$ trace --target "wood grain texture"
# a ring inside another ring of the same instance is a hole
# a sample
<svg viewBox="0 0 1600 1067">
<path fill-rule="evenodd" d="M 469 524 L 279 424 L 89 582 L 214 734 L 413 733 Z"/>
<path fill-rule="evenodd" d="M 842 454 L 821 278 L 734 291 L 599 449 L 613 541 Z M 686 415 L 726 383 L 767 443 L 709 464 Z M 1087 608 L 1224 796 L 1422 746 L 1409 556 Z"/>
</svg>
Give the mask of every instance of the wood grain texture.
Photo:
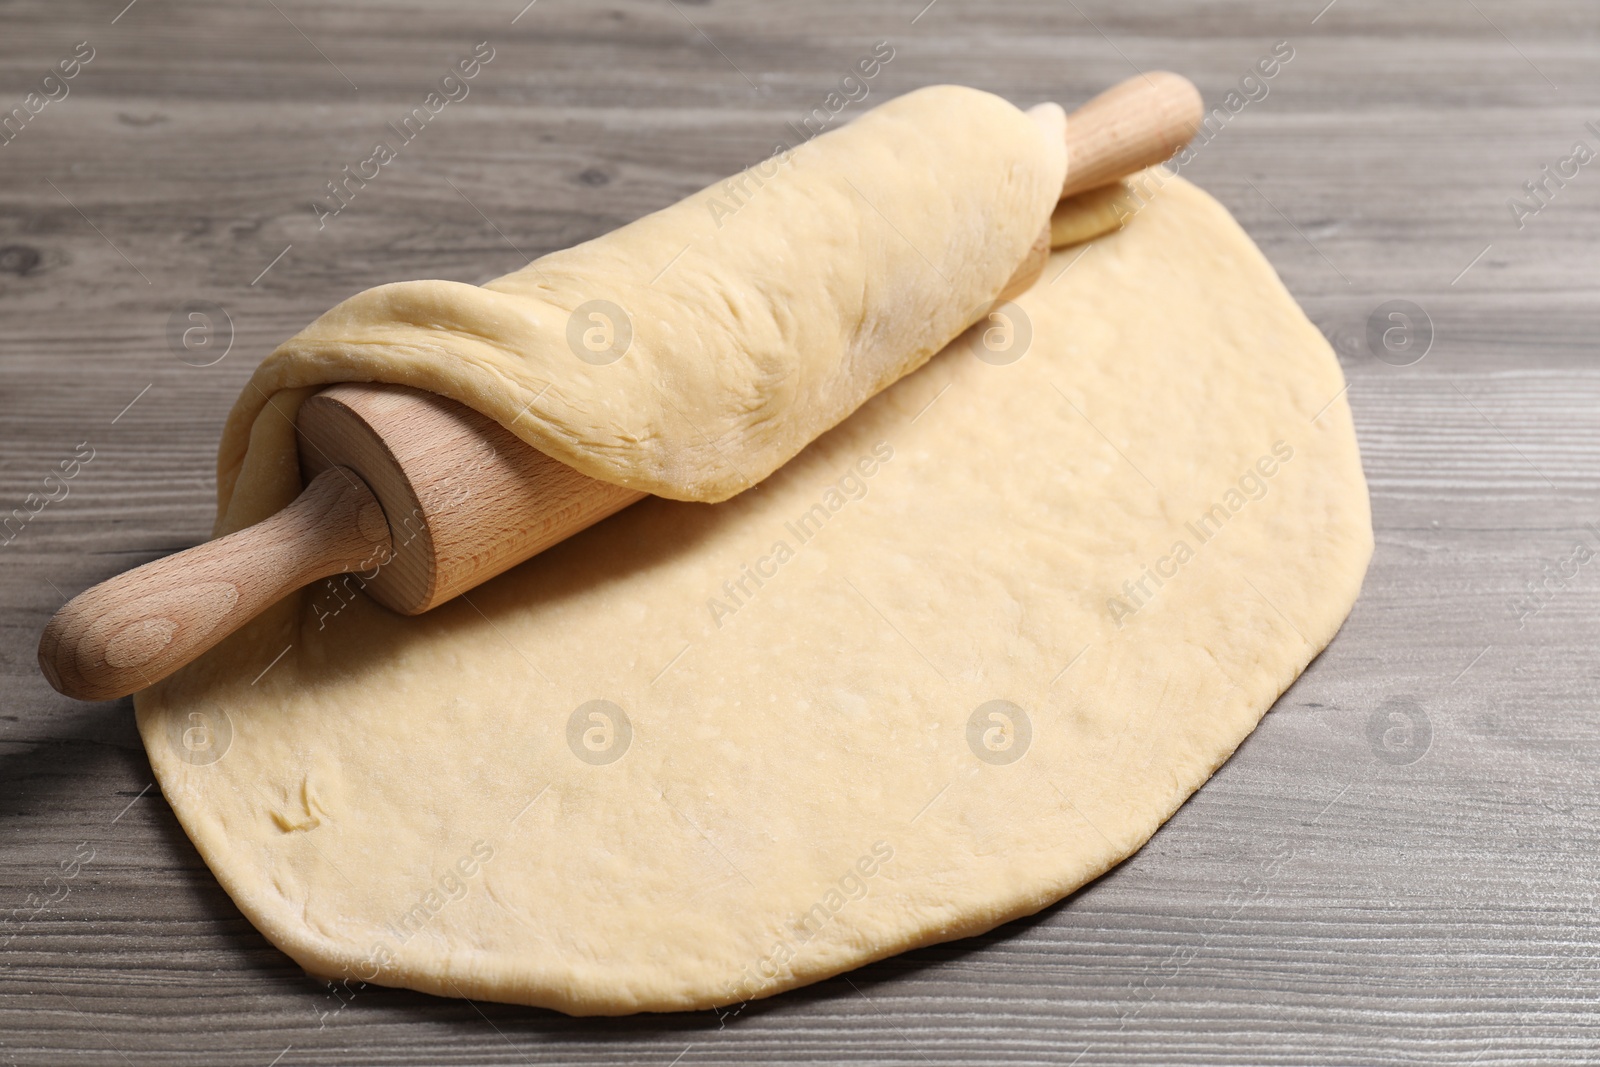
<svg viewBox="0 0 1600 1067">
<path fill-rule="evenodd" d="M 38 664 L 56 690 L 80 700 L 103 700 L 126 696 L 155 684 L 213 647 L 293 591 L 320 579 L 381 564 L 391 553 L 391 535 L 383 507 L 365 483 L 347 467 L 328 467 L 315 477 L 289 506 L 252 526 L 126 571 L 75 596 L 46 624 L 39 645 Z"/>
<path fill-rule="evenodd" d="M 1068 147 L 1068 165 L 1062 191 L 1063 198 L 1103 187 L 1118 178 L 1164 162 L 1191 142 L 1203 119 L 1202 101 L 1194 85 L 1180 74 L 1148 70 L 1102 92 L 1069 114 L 1065 140 Z"/>
<path fill-rule="evenodd" d="M 402 386 L 349 382 L 332 386 L 307 399 L 297 418 L 302 477 L 312 477 L 336 464 L 354 470 L 375 493 L 388 520 L 393 554 L 380 566 L 357 576 L 354 585 L 397 613 L 420 614 L 472 588 L 644 497 L 644 493 L 592 479 L 528 446 L 503 427 L 470 408 L 443 397 Z"/>
<path fill-rule="evenodd" d="M 38 494 L 56 495 L 0 551 L 0 829 L 0 1064 L 624 1063 L 1081 1064 L 1580 1064 L 1595 1060 L 1600 972 L 1597 645 L 1600 568 L 1588 564 L 1536 602 L 1521 599 L 1600 522 L 1600 366 L 1596 362 L 1600 172 L 1591 164 L 1519 228 L 1506 202 L 1600 121 L 1600 13 L 1582 0 L 1147 2 L 1029 0 L 786 4 L 538 1 L 464 4 L 222 4 L 30 0 L 0 5 L 0 109 L 11 107 L 82 39 L 96 57 L 0 154 L 0 515 Z M 915 952 L 737 1013 L 592 1021 L 365 987 L 350 997 L 308 978 L 251 929 L 205 870 L 158 795 L 125 702 L 83 706 L 54 695 L 31 662 L 39 628 L 71 592 L 207 535 L 214 505 L 213 451 L 224 414 L 258 358 L 339 298 L 387 280 L 428 276 L 479 282 L 661 206 L 762 157 L 785 124 L 813 108 L 879 39 L 895 45 L 868 101 L 944 80 L 1071 107 L 1139 68 L 1184 72 L 1216 106 L 1280 39 L 1295 57 L 1200 150 L 1186 172 L 1234 211 L 1341 354 L 1372 492 L 1378 546 L 1363 596 L 1341 634 L 1216 777 L 1133 859 L 1058 907 L 980 938 Z M 480 40 L 498 51 L 474 84 L 320 232 L 309 203 Z M 1432 350 L 1415 366 L 1389 366 L 1367 348 L 1368 317 L 1395 298 L 1420 304 L 1432 321 Z M 1385 762 L 1367 739 L 1374 714 L 1425 714 L 1432 740 L 1414 763 Z M 213 301 L 231 317 L 231 348 L 173 348 L 168 321 L 190 301 Z M 42 481 L 85 440 L 96 452 L 61 493 Z"/>
</svg>

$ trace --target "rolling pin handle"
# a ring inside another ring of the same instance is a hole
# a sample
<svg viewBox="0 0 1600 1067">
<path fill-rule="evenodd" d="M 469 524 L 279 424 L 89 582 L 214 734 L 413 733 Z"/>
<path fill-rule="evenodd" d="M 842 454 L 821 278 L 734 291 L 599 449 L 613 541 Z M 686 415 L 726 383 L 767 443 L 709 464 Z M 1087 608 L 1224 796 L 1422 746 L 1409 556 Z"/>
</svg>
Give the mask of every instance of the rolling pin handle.
<svg viewBox="0 0 1600 1067">
<path fill-rule="evenodd" d="M 1189 143 L 1203 120 L 1203 104 L 1199 92 L 1189 80 L 1172 72 L 1156 71 L 1134 76 L 1096 96 L 1066 116 L 1064 130 L 1068 166 L 1060 196 L 1061 200 L 1110 184 L 1168 159 Z M 1051 252 L 1051 226 L 1047 221 L 1039 237 L 998 297 L 996 305 L 1016 298 L 1037 283 Z"/>
<path fill-rule="evenodd" d="M 1062 199 L 1106 184 L 1169 159 L 1192 139 L 1202 123 L 1204 106 L 1197 88 L 1185 77 L 1168 71 L 1153 71 L 1132 77 L 1096 96 L 1067 117 L 1068 168 L 1061 195 Z"/>
<path fill-rule="evenodd" d="M 248 528 L 138 567 L 89 589 L 64 605 L 46 626 L 39 645 L 39 665 L 52 686 L 65 695 L 84 700 L 104 700 L 123 696 L 155 683 L 215 645 L 284 596 L 309 583 L 334 574 L 368 568 L 387 559 L 392 550 L 388 523 L 379 503 L 363 481 L 345 467 L 334 467 L 318 475 L 288 507 Z"/>
</svg>

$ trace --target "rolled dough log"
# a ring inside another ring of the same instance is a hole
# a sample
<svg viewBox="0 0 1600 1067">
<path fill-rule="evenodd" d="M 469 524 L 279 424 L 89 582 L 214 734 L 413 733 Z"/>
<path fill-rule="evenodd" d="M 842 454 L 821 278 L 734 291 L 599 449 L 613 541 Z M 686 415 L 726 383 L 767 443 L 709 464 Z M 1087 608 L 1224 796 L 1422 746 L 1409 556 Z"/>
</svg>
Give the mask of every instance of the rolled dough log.
<svg viewBox="0 0 1600 1067">
<path fill-rule="evenodd" d="M 482 287 L 447 281 L 414 281 L 378 286 L 336 306 L 265 359 L 231 413 L 219 453 L 219 533 L 246 526 L 288 502 L 233 492 L 254 431 L 272 433 L 282 415 L 263 411 L 271 397 L 291 415 L 302 387 L 345 381 L 395 381 L 443 394 L 490 415 L 541 451 L 596 478 L 672 499 L 719 501 L 751 487 L 886 385 L 926 361 L 989 306 L 1024 259 L 1052 212 L 1065 174 L 1064 113 L 1052 104 L 1031 117 L 997 96 L 960 86 L 934 86 L 891 100 L 850 123 L 600 238 L 551 254 Z"/>
<path fill-rule="evenodd" d="M 1121 231 L 1053 258 L 1038 286 L 823 436 L 756 489 L 717 507 L 652 498 L 421 618 L 393 616 L 360 597 L 313 587 L 137 700 L 139 728 L 162 788 L 196 847 L 243 912 L 275 944 L 317 975 L 597 1014 L 700 1008 L 770 995 L 921 945 L 976 934 L 1049 905 L 1130 855 L 1222 763 L 1337 629 L 1356 597 L 1372 547 L 1367 496 L 1338 362 L 1259 252 L 1219 204 L 1171 176 Z M 294 447 L 283 420 L 257 419 L 236 497 L 271 498 L 292 477 Z M 454 314 L 457 287 L 444 287 L 438 309 Z M 513 408 L 528 387 L 504 382 Z"/>
</svg>

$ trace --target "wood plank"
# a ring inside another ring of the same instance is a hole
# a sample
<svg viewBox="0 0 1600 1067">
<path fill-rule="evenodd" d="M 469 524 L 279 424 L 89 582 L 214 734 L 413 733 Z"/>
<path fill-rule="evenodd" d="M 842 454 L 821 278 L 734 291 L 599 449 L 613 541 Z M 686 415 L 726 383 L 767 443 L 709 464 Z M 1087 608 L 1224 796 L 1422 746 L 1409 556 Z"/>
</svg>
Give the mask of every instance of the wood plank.
<svg viewBox="0 0 1600 1067">
<path fill-rule="evenodd" d="M 639 1063 L 1542 1064 L 1592 1062 L 1597 984 L 1595 765 L 1600 583 L 1588 568 L 1529 616 L 1516 599 L 1600 517 L 1600 364 L 1595 361 L 1600 172 L 1588 167 L 1520 230 L 1505 202 L 1600 118 L 1600 18 L 1582 0 L 1152 2 L 920 1 L 538 4 L 505 3 L 219 4 L 21 0 L 6 5 L 0 41 L 0 108 L 86 39 L 97 57 L 0 155 L 0 507 L 11 508 L 82 440 L 97 450 L 83 474 L 0 555 L 0 1063 Z M 53 695 L 32 664 L 37 631 L 65 596 L 128 566 L 204 538 L 213 515 L 215 443 L 226 411 L 257 359 L 340 297 L 400 277 L 481 281 L 666 204 L 759 158 L 878 39 L 896 47 L 871 100 L 946 80 L 981 86 L 1021 103 L 1082 100 L 1137 67 L 1186 72 L 1215 104 L 1278 39 L 1292 42 L 1295 59 L 1200 152 L 1189 173 L 1238 216 L 1342 355 L 1372 493 L 1378 548 L 1362 599 L 1339 636 L 1222 771 L 1135 858 L 1058 907 L 980 938 L 914 952 L 738 1012 L 598 1021 L 366 987 L 346 1004 L 265 943 L 219 890 L 155 789 L 126 702 L 81 706 Z M 498 49 L 482 77 L 322 231 L 308 202 L 479 39 Z M 1434 348 L 1415 367 L 1387 367 L 1365 348 L 1367 316 L 1395 297 L 1424 306 L 1435 328 Z M 233 318 L 234 348 L 214 367 L 187 366 L 167 346 L 167 318 L 188 300 L 217 301 Z M 1365 735 L 1371 714 L 1397 698 L 1421 707 L 1434 732 L 1426 756 L 1407 766 L 1375 760 Z M 16 911 L 60 864 L 93 849 L 63 898 L 31 916 Z M 1284 845 L 1294 856 L 1259 891 L 1262 860 Z"/>
</svg>

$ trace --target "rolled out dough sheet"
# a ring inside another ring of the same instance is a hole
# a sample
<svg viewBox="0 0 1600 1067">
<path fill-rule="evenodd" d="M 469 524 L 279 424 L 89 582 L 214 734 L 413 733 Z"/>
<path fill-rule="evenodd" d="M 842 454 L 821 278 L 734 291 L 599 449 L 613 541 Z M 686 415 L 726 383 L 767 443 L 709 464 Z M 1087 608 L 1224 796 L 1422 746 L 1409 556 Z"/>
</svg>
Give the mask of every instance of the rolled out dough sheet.
<svg viewBox="0 0 1600 1067">
<path fill-rule="evenodd" d="M 716 506 L 651 498 L 427 616 L 402 619 L 360 598 L 314 586 L 138 700 L 138 724 L 162 788 L 196 847 L 243 912 L 276 945 L 317 975 L 595 1014 L 702 1008 L 767 996 L 918 946 L 976 934 L 1054 903 L 1134 852 L 1221 764 L 1336 631 L 1357 596 L 1372 545 L 1367 496 L 1338 362 L 1249 239 L 1214 200 L 1170 176 L 1121 231 L 1054 255 L 1037 287 L 870 402 L 752 490 Z M 256 492 L 291 453 L 287 435 L 260 420 L 239 492 Z"/>
</svg>

